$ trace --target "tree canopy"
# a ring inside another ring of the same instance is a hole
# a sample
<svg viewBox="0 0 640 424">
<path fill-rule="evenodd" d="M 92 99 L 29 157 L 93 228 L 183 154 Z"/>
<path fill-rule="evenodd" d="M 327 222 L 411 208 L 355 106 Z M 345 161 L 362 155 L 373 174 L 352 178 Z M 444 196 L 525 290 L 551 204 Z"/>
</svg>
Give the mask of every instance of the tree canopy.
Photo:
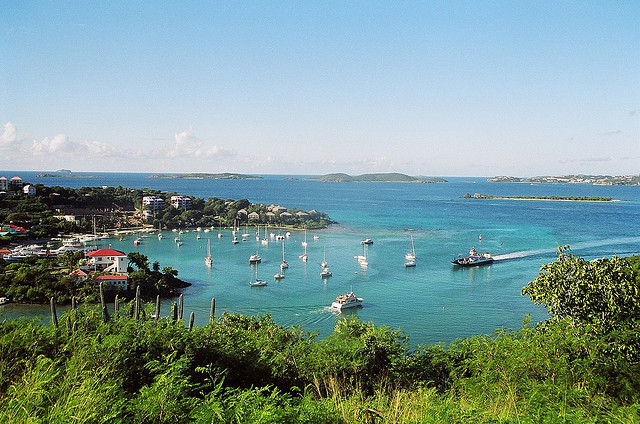
<svg viewBox="0 0 640 424">
<path fill-rule="evenodd" d="M 640 319 L 640 285 L 637 274 L 629 260 L 615 256 L 610 259 L 604 258 L 589 261 L 571 254 L 569 246 L 560 246 L 558 250 L 557 261 L 541 266 L 541 273 L 522 290 L 522 295 L 528 295 L 535 304 L 544 305 L 555 320 L 570 319 L 579 324 L 598 324 L 606 331 L 626 325 L 631 321 Z"/>
</svg>

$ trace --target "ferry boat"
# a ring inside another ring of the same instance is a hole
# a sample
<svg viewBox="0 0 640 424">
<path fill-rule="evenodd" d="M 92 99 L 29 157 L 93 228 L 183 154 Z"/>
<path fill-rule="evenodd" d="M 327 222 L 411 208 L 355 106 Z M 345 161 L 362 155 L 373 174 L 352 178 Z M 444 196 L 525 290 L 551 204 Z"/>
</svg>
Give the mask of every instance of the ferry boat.
<svg viewBox="0 0 640 424">
<path fill-rule="evenodd" d="M 357 298 L 353 292 L 348 293 L 343 295 L 338 296 L 336 299 L 331 305 L 332 308 L 340 310 L 353 307 L 357 307 L 362 306 L 363 298 Z"/>
<path fill-rule="evenodd" d="M 452 264 L 463 267 L 471 267 L 475 266 L 488 265 L 493 263 L 494 259 L 490 253 L 479 254 L 473 246 L 469 252 L 469 256 L 452 260 Z"/>
</svg>

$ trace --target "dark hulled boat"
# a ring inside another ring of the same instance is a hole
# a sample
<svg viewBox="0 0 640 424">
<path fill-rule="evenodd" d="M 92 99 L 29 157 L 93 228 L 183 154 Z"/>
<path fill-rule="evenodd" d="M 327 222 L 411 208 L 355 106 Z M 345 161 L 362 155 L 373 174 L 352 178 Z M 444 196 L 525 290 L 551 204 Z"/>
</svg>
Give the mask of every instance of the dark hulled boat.
<svg viewBox="0 0 640 424">
<path fill-rule="evenodd" d="M 479 254 L 473 246 L 469 252 L 469 256 L 467 257 L 455 259 L 452 262 L 452 264 L 463 267 L 469 267 L 487 265 L 493 263 L 494 259 L 490 253 Z"/>
</svg>

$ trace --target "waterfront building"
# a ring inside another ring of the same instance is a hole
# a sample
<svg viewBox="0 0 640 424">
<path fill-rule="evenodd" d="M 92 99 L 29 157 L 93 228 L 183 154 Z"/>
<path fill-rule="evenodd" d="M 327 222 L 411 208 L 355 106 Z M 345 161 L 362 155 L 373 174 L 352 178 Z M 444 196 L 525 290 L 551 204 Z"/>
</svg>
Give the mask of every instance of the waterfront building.
<svg viewBox="0 0 640 424">
<path fill-rule="evenodd" d="M 128 280 L 128 274 L 112 274 L 110 275 L 100 275 L 96 277 L 96 284 L 100 284 L 102 282 L 111 287 L 111 288 L 118 287 L 124 290 L 127 290 Z"/>
<path fill-rule="evenodd" d="M 170 200 L 172 206 L 177 209 L 190 210 L 192 207 L 192 200 L 190 197 L 182 195 L 174 195 L 173 197 L 172 195 Z"/>
</svg>

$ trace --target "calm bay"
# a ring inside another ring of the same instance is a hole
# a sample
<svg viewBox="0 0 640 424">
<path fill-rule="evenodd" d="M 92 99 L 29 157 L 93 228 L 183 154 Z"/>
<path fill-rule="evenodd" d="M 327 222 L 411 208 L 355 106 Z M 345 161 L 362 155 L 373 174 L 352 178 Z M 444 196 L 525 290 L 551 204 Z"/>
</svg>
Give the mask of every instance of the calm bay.
<svg viewBox="0 0 640 424">
<path fill-rule="evenodd" d="M 297 256 L 303 252 L 304 231 L 294 231 L 285 241 L 285 256 L 290 265 L 283 280 L 273 281 L 281 260 L 283 242 L 273 239 L 265 246 L 255 239 L 256 227 L 248 227 L 248 240 L 232 246 L 230 230 L 203 232 L 188 231 L 181 235 L 184 246 L 174 244 L 175 233 L 164 231 L 162 241 L 151 235 L 134 247 L 133 236 L 100 240 L 97 246 L 144 253 L 153 262 L 179 269 L 179 277 L 193 284 L 185 290 L 185 313 L 195 311 L 196 325 L 207 324 L 211 297 L 216 297 L 217 315 L 225 311 L 249 315 L 269 313 L 281 326 L 300 325 L 305 331 L 317 331 L 321 338 L 331 333 L 339 315 L 327 308 L 336 296 L 352 290 L 365 300 L 363 307 L 349 312 L 363 320 L 404 330 L 410 337 L 412 345 L 450 341 L 503 328 L 518 328 L 527 313 L 536 321 L 546 319 L 546 311 L 520 295 L 522 287 L 537 276 L 541 265 L 555 260 L 557 245 L 570 245 L 574 254 L 587 258 L 634 255 L 640 253 L 640 187 L 567 184 L 488 183 L 485 178 L 447 178 L 447 183 L 425 184 L 403 183 L 327 183 L 307 180 L 302 176 L 266 175 L 260 180 L 157 179 L 141 173 L 85 173 L 80 177 L 36 177 L 36 172 L 2 171 L 7 178 L 18 175 L 27 182 L 70 187 L 99 186 L 144 187 L 202 197 L 232 198 L 326 212 L 340 224 L 307 233 L 309 261 L 303 263 Z M 467 192 L 501 196 L 598 196 L 620 200 L 613 202 L 574 202 L 460 198 Z M 472 245 L 480 252 L 489 251 L 497 258 L 491 266 L 457 269 L 449 262 L 459 255 L 466 255 Z M 1 318 L 49 314 L 46 306 L 6 305 L 0 308 Z M 270 283 L 265 287 L 250 287 L 248 282 L 255 277 L 255 269 L 248 264 L 249 255 L 258 252 L 263 259 L 257 274 Z M 410 250 L 410 233 L 415 240 L 416 268 L 404 268 L 404 254 Z M 354 256 L 364 253 L 360 241 L 369 237 L 375 242 L 367 250 L 368 267 L 362 268 Z M 321 280 L 321 263 L 324 254 L 334 276 Z M 206 243 L 210 239 L 213 262 L 212 268 L 205 267 Z M 164 301 L 162 313 L 167 315 L 172 301 Z"/>
</svg>

